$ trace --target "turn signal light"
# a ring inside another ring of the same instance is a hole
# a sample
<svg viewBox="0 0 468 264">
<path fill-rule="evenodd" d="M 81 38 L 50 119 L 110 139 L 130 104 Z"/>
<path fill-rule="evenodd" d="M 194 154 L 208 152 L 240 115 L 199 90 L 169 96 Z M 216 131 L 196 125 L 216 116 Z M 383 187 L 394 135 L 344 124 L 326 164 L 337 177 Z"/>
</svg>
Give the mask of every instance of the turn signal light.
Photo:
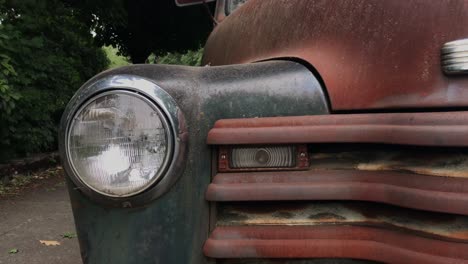
<svg viewBox="0 0 468 264">
<path fill-rule="evenodd" d="M 229 171 L 274 170 L 292 170 L 305 169 L 309 166 L 307 149 L 307 145 L 278 145 L 276 146 L 224 146 L 220 147 L 218 159 L 218 167 L 219 171 Z"/>
</svg>

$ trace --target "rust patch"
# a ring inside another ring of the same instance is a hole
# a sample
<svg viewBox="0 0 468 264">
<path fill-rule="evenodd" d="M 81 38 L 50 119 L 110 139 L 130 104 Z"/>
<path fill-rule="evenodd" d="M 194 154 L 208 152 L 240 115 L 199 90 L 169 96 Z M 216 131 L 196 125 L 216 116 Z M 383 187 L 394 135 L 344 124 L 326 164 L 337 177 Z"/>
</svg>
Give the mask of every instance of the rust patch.
<svg viewBox="0 0 468 264">
<path fill-rule="evenodd" d="M 395 1 L 337 0 L 311 0 L 307 1 L 293 0 L 283 1 L 264 0 L 249 2 L 218 25 L 210 36 L 205 47 L 204 64 L 221 65 L 247 63 L 277 58 L 298 58 L 307 62 L 315 68 L 322 78 L 328 92 L 333 109 L 340 110 L 380 108 L 392 109 L 414 107 L 420 108 L 435 107 L 468 106 L 467 78 L 449 78 L 443 74 L 440 65 L 440 49 L 445 42 L 468 37 L 468 3 L 463 0 L 430 1 L 420 0 Z"/>
<path fill-rule="evenodd" d="M 271 215 L 274 217 L 285 219 L 289 219 L 293 218 L 294 215 L 290 212 L 284 211 L 277 211 L 279 212 L 275 212 Z"/>
<path fill-rule="evenodd" d="M 335 152 L 321 153 L 310 153 L 311 165 L 311 169 L 348 169 L 368 171 L 397 171 L 410 172 L 423 175 L 450 177 L 468 178 L 468 151 L 463 149 L 414 148 L 408 149 L 403 147 L 397 148 L 389 148 L 382 146 L 377 150 L 366 150 L 366 146 L 361 146 L 361 150 L 355 151 L 346 151 L 346 146 Z"/>
<path fill-rule="evenodd" d="M 430 238 L 436 238 L 441 240 L 468 243 L 468 216 L 449 214 L 444 214 L 407 209 L 388 205 L 360 202 L 319 202 L 306 201 L 302 202 L 258 202 L 254 205 L 250 203 L 219 204 L 217 226 L 276 226 L 280 228 L 287 226 L 349 225 L 362 226 L 370 226 L 383 229 L 398 230 L 413 234 Z M 268 209 L 269 213 L 265 213 Z"/>
<path fill-rule="evenodd" d="M 293 202 L 286 204 L 279 202 L 257 202 L 255 203 L 250 203 L 248 207 L 243 207 L 243 212 L 247 213 L 264 214 L 268 215 L 280 211 L 289 212 L 293 210 L 296 211 L 304 210 L 308 207 L 306 204 L 299 202 Z M 224 214 L 229 211 L 223 211 L 225 210 L 230 210 L 231 206 L 219 206 L 218 210 L 222 210 L 219 213 Z"/>
<path fill-rule="evenodd" d="M 346 218 L 342 216 L 332 213 L 320 213 L 316 214 L 312 214 L 308 216 L 308 219 L 314 220 L 329 221 L 346 220 Z"/>
</svg>

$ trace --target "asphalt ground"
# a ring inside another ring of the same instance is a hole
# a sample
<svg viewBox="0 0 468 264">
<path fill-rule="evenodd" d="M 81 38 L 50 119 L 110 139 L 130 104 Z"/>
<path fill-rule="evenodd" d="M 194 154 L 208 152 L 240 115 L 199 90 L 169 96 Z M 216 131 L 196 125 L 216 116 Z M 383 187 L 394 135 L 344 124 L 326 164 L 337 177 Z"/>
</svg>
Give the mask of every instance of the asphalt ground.
<svg viewBox="0 0 468 264">
<path fill-rule="evenodd" d="M 61 166 L 28 175 L 29 183 L 9 189 L 7 193 L 0 194 L 0 264 L 77 264 L 82 263 L 69 199 Z"/>
</svg>

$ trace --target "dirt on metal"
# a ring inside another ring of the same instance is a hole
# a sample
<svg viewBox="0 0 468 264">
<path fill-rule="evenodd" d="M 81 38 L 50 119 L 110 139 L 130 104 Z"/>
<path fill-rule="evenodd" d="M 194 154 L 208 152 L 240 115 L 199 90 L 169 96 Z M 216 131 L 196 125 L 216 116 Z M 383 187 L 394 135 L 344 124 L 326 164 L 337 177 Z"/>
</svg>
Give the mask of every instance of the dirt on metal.
<svg viewBox="0 0 468 264">
<path fill-rule="evenodd" d="M 243 202 L 222 204 L 218 205 L 218 226 L 275 226 L 279 228 L 286 226 L 346 225 L 370 226 L 396 230 L 432 238 L 449 241 L 468 243 L 468 216 L 449 214 L 442 214 L 424 211 L 417 211 L 388 205 L 360 202 L 332 202 L 297 201 L 293 202 L 263 202 L 251 203 Z"/>
</svg>

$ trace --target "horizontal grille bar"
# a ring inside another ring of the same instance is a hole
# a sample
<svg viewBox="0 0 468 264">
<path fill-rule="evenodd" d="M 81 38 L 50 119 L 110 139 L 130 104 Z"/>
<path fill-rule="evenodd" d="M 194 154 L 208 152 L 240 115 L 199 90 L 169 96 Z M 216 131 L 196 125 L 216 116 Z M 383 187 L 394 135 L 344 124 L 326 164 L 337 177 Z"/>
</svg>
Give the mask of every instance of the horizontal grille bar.
<svg viewBox="0 0 468 264">
<path fill-rule="evenodd" d="M 310 170 L 301 172 L 267 172 L 245 173 L 228 173 L 216 175 L 213 181 L 207 189 L 206 199 L 210 201 L 248 201 L 297 200 L 354 200 L 379 202 L 417 209 L 449 213 L 468 214 L 468 178 L 462 178 L 424 175 L 400 172 L 380 171 L 325 170 L 319 171 Z"/>
<path fill-rule="evenodd" d="M 399 113 L 377 114 L 354 114 L 289 117 L 234 119 L 218 120 L 208 136 L 208 144 L 224 145 L 229 144 L 270 144 L 303 143 L 371 143 L 394 144 L 425 146 L 468 146 L 468 112 L 446 112 L 442 113 Z"/>
<path fill-rule="evenodd" d="M 230 227 L 217 227 L 205 244 L 204 251 L 206 256 L 216 258 L 345 258 L 364 259 L 392 263 L 466 263 L 468 259 L 468 244 L 443 241 L 415 236 L 401 232 L 370 227 L 350 226 L 284 226 L 280 228 L 268 226 L 234 226 Z"/>
</svg>

